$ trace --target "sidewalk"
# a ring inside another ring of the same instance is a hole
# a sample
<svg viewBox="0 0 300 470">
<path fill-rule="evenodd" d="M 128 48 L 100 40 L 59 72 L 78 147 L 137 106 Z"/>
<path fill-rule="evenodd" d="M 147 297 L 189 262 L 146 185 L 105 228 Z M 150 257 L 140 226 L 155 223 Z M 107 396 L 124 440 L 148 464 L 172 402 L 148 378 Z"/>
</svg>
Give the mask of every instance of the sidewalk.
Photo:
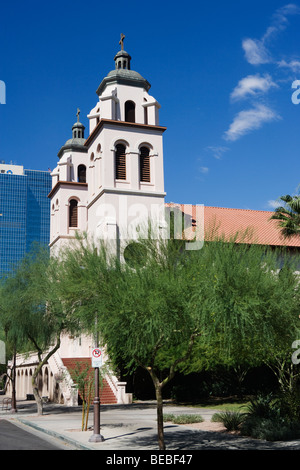
<svg viewBox="0 0 300 470">
<path fill-rule="evenodd" d="M 93 410 L 91 406 L 87 431 L 81 431 L 81 422 L 82 416 L 81 407 L 71 408 L 49 403 L 44 405 L 44 413 L 41 417 L 37 415 L 35 402 L 27 402 L 17 402 L 17 413 L 0 409 L 0 419 L 7 419 L 46 433 L 62 440 L 74 448 L 82 450 L 124 451 L 158 451 L 157 438 L 156 402 L 144 402 L 127 405 L 101 405 L 100 420 L 100 432 L 105 441 L 94 443 L 89 441 L 93 433 Z M 164 428 L 166 447 L 168 451 L 217 450 L 300 450 L 300 440 L 284 442 L 274 442 L 260 441 L 241 437 L 222 432 L 216 432 L 199 430 L 187 425 L 166 424 Z M 164 408 L 164 413 L 185 414 L 199 414 L 205 419 L 209 420 L 215 411 L 206 409 L 177 406 L 166 404 Z"/>
</svg>

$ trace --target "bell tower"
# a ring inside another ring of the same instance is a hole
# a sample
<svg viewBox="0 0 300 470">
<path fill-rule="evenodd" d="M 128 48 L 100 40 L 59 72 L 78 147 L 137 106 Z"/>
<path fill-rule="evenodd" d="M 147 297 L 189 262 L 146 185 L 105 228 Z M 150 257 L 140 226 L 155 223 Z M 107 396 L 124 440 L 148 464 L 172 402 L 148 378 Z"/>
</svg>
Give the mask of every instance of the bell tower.
<svg viewBox="0 0 300 470">
<path fill-rule="evenodd" d="M 72 128 L 72 137 L 58 152 L 59 161 L 58 166 L 52 173 L 53 188 L 50 194 L 53 212 L 51 219 L 51 246 L 57 245 L 58 240 L 73 237 L 76 230 L 83 230 L 96 241 L 99 238 L 119 240 L 119 247 L 140 235 L 142 227 L 148 228 L 149 221 L 159 227 L 164 225 L 164 205 L 163 134 L 166 128 L 159 125 L 159 113 L 160 105 L 154 97 L 149 94 L 151 85 L 143 76 L 131 68 L 131 57 L 124 49 L 124 37 L 122 33 L 120 42 L 121 48 L 114 57 L 114 68 L 101 81 L 96 91 L 98 101 L 87 117 L 89 121 L 89 137 L 84 138 L 84 127 L 79 120 L 79 110 L 77 114 L 77 121 Z M 77 220 L 72 221 L 72 214 L 77 212 Z"/>
<path fill-rule="evenodd" d="M 87 210 L 86 212 L 88 190 L 87 177 L 88 150 L 85 145 L 86 141 L 84 137 L 85 126 L 79 120 L 80 110 L 77 108 L 77 120 L 72 127 L 72 138 L 68 139 L 58 152 L 59 161 L 56 168 L 51 172 L 52 180 L 52 190 L 48 196 L 51 201 L 50 242 L 50 247 L 52 251 L 59 250 L 60 246 L 65 243 L 70 239 L 74 238 L 76 231 L 85 231 L 87 223 Z"/>
<path fill-rule="evenodd" d="M 114 56 L 115 68 L 104 77 L 97 90 L 98 102 L 88 115 L 90 130 L 90 134 L 85 144 L 87 148 L 90 161 L 88 179 L 89 184 L 88 223 L 89 232 L 101 237 L 129 239 L 136 236 L 135 231 L 140 229 L 141 224 L 146 227 L 149 221 L 157 220 L 163 217 L 164 200 L 163 147 L 163 134 L 166 128 L 159 125 L 159 114 L 160 104 L 149 93 L 151 85 L 144 77 L 131 68 L 131 57 L 124 49 L 125 36 L 121 35 L 121 50 Z"/>
</svg>

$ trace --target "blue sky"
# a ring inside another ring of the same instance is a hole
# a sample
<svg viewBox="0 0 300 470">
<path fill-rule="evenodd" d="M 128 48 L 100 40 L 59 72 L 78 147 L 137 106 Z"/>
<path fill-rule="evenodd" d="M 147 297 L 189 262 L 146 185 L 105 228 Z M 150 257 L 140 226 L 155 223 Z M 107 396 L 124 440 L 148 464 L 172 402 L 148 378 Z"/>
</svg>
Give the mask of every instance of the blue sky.
<svg viewBox="0 0 300 470">
<path fill-rule="evenodd" d="M 0 55 L 0 78 L 6 85 L 6 104 L 0 104 L 0 160 L 22 165 L 26 168 L 44 170 L 56 167 L 58 150 L 71 135 L 71 128 L 76 119 L 77 106 L 81 109 L 81 121 L 88 127 L 87 115 L 97 102 L 96 90 L 102 79 L 114 66 L 113 56 L 119 49 L 120 33 L 126 34 L 124 48 L 132 57 L 131 66 L 151 83 L 150 93 L 161 103 L 160 124 L 167 127 L 164 137 L 164 154 L 166 201 L 248 209 L 271 210 L 274 202 L 280 195 L 297 193 L 300 181 L 299 168 L 300 138 L 300 106 L 292 102 L 292 95 L 299 96 L 291 84 L 300 79 L 300 4 L 271 0 L 197 2 L 193 0 L 183 3 L 167 1 L 140 2 L 135 0 L 110 2 L 69 0 L 46 2 L 15 0 L 1 5 Z"/>
</svg>

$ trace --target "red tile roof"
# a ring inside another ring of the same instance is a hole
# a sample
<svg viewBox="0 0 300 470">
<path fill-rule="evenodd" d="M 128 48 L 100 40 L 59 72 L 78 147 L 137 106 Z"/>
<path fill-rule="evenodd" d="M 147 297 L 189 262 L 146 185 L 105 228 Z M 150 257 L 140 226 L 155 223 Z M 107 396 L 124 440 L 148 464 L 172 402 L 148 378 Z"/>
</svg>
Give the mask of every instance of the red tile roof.
<svg viewBox="0 0 300 470">
<path fill-rule="evenodd" d="M 294 236 L 290 238 L 284 238 L 281 234 L 280 228 L 277 220 L 270 220 L 271 215 L 275 212 L 267 211 L 251 210 L 204 206 L 204 225 L 205 239 L 207 240 L 216 236 L 223 237 L 227 240 L 239 233 L 237 241 L 264 245 L 277 246 L 300 247 L 300 237 Z M 197 214 L 196 210 L 197 206 L 180 204 L 168 203 L 168 207 L 177 207 L 194 220 L 193 225 L 197 225 Z"/>
</svg>

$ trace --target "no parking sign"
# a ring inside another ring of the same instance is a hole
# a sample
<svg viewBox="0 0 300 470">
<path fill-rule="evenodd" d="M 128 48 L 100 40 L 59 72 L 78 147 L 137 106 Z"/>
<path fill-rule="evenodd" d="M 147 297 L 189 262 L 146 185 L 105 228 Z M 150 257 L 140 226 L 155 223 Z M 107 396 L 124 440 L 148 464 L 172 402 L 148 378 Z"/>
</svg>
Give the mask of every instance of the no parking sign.
<svg viewBox="0 0 300 470">
<path fill-rule="evenodd" d="M 94 348 L 92 351 L 92 356 L 91 354 L 92 360 L 92 367 L 97 368 L 101 367 L 102 365 L 102 352 L 100 348 Z"/>
</svg>

